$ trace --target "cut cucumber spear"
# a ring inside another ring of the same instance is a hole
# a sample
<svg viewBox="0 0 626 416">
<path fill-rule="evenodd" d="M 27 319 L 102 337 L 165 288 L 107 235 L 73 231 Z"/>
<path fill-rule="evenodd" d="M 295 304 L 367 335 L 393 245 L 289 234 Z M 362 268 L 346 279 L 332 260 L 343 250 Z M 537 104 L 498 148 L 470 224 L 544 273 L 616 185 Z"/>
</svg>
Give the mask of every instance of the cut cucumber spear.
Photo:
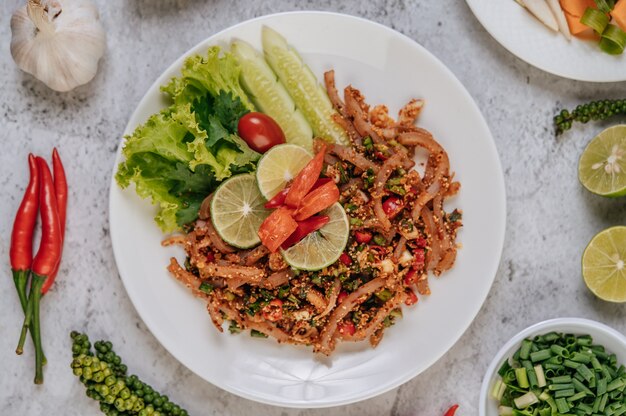
<svg viewBox="0 0 626 416">
<path fill-rule="evenodd" d="M 291 48 L 280 34 L 264 25 L 262 32 L 262 42 L 266 60 L 274 71 L 299 109 L 311 126 L 314 134 L 330 142 L 345 144 L 349 143 L 346 133 L 332 118 L 335 111 L 323 87 L 319 84 L 317 79 L 302 59 L 295 49 Z"/>
<path fill-rule="evenodd" d="M 302 146 L 312 151 L 312 129 L 301 112 L 297 109 L 294 102 L 285 88 L 278 80 L 276 75 L 269 66 L 261 54 L 246 42 L 237 39 L 231 46 L 231 50 L 241 67 L 241 82 L 244 89 L 259 110 L 273 118 L 279 125 L 285 134 L 287 142 Z"/>
</svg>

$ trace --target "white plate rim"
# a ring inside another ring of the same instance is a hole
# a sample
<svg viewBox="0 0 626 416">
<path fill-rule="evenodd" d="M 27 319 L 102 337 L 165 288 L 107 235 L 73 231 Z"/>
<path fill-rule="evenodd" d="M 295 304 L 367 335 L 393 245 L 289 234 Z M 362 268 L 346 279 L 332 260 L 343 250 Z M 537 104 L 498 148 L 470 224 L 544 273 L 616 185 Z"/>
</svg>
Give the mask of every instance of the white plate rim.
<svg viewBox="0 0 626 416">
<path fill-rule="evenodd" d="M 499 167 L 497 176 L 495 193 L 500 195 L 500 200 L 495 210 L 502 213 L 500 221 L 493 226 L 499 230 L 496 243 L 499 249 L 493 256 L 493 261 L 485 275 L 489 277 L 489 290 L 486 290 L 473 314 L 467 316 L 466 322 L 454 336 L 447 347 L 425 364 L 424 368 L 397 379 L 382 388 L 374 388 L 344 400 L 325 403 L 315 402 L 313 406 L 297 402 L 286 402 L 254 396 L 230 386 L 224 386 L 216 380 L 211 380 L 185 364 L 172 349 L 165 336 L 148 316 L 136 307 L 140 303 L 137 296 L 130 291 L 124 277 L 118 260 L 120 256 L 114 242 L 117 234 L 113 219 L 113 194 L 117 185 L 115 178 L 117 163 L 121 156 L 122 142 L 120 142 L 112 172 L 109 193 L 109 215 L 110 235 L 115 261 L 124 287 L 135 309 L 150 331 L 164 348 L 178 361 L 196 375 L 217 387 L 244 398 L 262 403 L 277 406 L 295 408 L 324 408 L 345 405 L 368 399 L 385 393 L 409 381 L 433 365 L 454 346 L 469 327 L 483 306 L 497 273 L 501 259 L 506 231 L 506 191 L 502 166 L 490 129 L 476 102 L 455 75 L 439 59 L 417 42 L 402 33 L 376 22 L 356 16 L 340 13 L 321 11 L 292 11 L 264 15 L 235 24 L 215 33 L 191 47 L 165 69 L 157 79 L 153 82 L 137 105 L 125 128 L 125 132 L 129 131 L 130 121 L 134 119 L 148 100 L 149 92 L 163 84 L 169 78 L 168 73 L 181 67 L 184 60 L 196 49 L 224 33 L 253 22 L 272 18 L 306 14 L 336 16 L 363 22 L 394 33 L 402 39 L 409 42 L 431 58 L 436 66 L 447 75 L 450 80 L 473 106 L 477 114 L 477 120 L 488 134 L 486 138 L 491 152 L 489 156 L 495 160 Z"/>
<path fill-rule="evenodd" d="M 516 50 L 514 44 L 510 43 L 496 32 L 494 28 L 482 14 L 477 12 L 476 5 L 479 2 L 485 0 L 466 0 L 466 3 L 476 18 L 482 26 L 499 44 L 516 57 L 532 66 L 550 74 L 564 78 L 578 81 L 598 83 L 609 83 L 626 81 L 626 69 L 623 76 L 616 75 L 613 77 L 605 77 L 595 76 L 591 73 L 584 75 L 577 75 L 569 73 L 565 70 L 561 70 L 539 62 L 533 57 Z M 510 1 L 513 5 L 515 0 L 498 0 L 501 1 Z M 596 53 L 603 54 L 599 49 Z M 548 34 L 549 29 L 544 28 Z M 517 4 L 516 7 L 522 7 Z M 576 41 L 575 37 L 572 41 Z"/>
</svg>

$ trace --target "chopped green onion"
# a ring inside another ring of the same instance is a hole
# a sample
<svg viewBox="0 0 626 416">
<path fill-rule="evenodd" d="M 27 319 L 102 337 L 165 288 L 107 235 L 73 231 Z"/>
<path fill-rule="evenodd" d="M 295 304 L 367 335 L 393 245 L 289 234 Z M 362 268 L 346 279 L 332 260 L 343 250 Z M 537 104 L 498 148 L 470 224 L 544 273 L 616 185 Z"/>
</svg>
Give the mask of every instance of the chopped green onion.
<svg viewBox="0 0 626 416">
<path fill-rule="evenodd" d="M 570 402 L 573 402 L 581 399 L 587 396 L 586 395 L 584 392 L 578 392 L 571 396 L 566 399 Z"/>
<path fill-rule="evenodd" d="M 510 416 L 514 415 L 513 410 L 514 409 L 508 406 L 499 406 L 498 409 L 498 415 L 501 416 Z"/>
<path fill-rule="evenodd" d="M 384 289 L 375 294 L 377 298 L 384 302 L 388 301 L 392 296 L 392 292 L 388 289 Z"/>
<path fill-rule="evenodd" d="M 576 369 L 576 370 L 588 383 L 593 377 L 593 372 L 584 364 L 580 364 Z"/>
<path fill-rule="evenodd" d="M 552 355 L 551 350 L 549 349 L 545 349 L 541 350 L 538 350 L 540 351 L 530 353 L 530 358 L 532 362 L 533 362 L 543 361 L 549 359 Z"/>
<path fill-rule="evenodd" d="M 204 293 L 209 294 L 214 290 L 214 286 L 206 282 L 202 282 L 199 287 L 199 290 L 203 292 Z"/>
<path fill-rule="evenodd" d="M 532 345 L 532 341 L 528 340 L 529 339 L 524 339 L 521 346 L 520 351 L 520 358 L 526 361 L 529 357 L 530 352 Z"/>
<path fill-rule="evenodd" d="M 606 378 L 602 378 L 597 381 L 596 391 L 596 395 L 599 396 L 607 392 L 607 388 L 608 382 Z"/>
<path fill-rule="evenodd" d="M 500 380 L 497 380 L 493 387 L 491 394 L 493 395 L 491 396 L 499 402 L 502 398 L 506 389 L 506 385 Z"/>
<path fill-rule="evenodd" d="M 563 358 L 569 358 L 569 351 L 565 348 L 559 345 L 555 344 L 554 344 L 550 346 L 550 350 L 555 354 Z M 556 356 L 552 358 L 556 359 Z"/>
<path fill-rule="evenodd" d="M 534 367 L 534 369 L 537 379 L 537 383 L 538 387 L 545 387 L 547 383 L 546 380 L 544 372 L 542 366 L 539 364 Z"/>
<path fill-rule="evenodd" d="M 593 408 L 587 404 L 583 403 L 578 403 L 576 407 L 576 409 L 581 410 L 587 415 L 591 415 L 593 412 Z"/>
<path fill-rule="evenodd" d="M 572 381 L 572 380 L 571 376 L 567 375 L 563 375 L 565 376 L 559 376 L 551 378 L 551 383 L 559 383 L 557 384 L 564 383 L 571 383 Z"/>
<path fill-rule="evenodd" d="M 580 381 L 576 379 L 573 379 L 572 382 L 576 391 L 579 392 L 583 392 L 589 395 L 593 395 L 593 392 L 586 386 Z"/>
<path fill-rule="evenodd" d="M 566 383 L 562 384 L 550 384 L 548 388 L 552 391 L 556 391 L 568 389 L 572 389 L 574 388 L 574 384 L 572 383 Z"/>
<path fill-rule="evenodd" d="M 619 389 L 625 386 L 625 385 L 624 381 L 620 378 L 618 378 L 608 383 L 607 387 L 607 391 L 610 392 L 616 389 Z"/>
<path fill-rule="evenodd" d="M 252 328 L 250 334 L 252 337 L 263 338 L 268 338 L 268 335 L 265 334 L 257 330 L 253 329 Z"/>
<path fill-rule="evenodd" d="M 525 368 L 516 368 L 515 370 L 515 374 L 518 385 L 522 388 L 527 388 L 530 386 L 528 381 L 527 372 Z"/>
<path fill-rule="evenodd" d="M 511 367 L 509 363 L 508 359 L 504 361 L 500 368 L 499 367 L 498 374 L 502 377 L 504 377 L 504 375 Z"/>
<path fill-rule="evenodd" d="M 572 388 L 570 389 L 560 390 L 556 391 L 554 395 L 556 399 L 557 398 L 570 397 L 574 395 L 575 394 L 575 390 Z"/>
<path fill-rule="evenodd" d="M 617 26 L 612 24 L 608 24 L 602 33 L 600 44 L 600 49 L 605 52 L 612 55 L 617 55 L 622 54 L 626 45 L 626 33 L 622 29 Z"/>
<path fill-rule="evenodd" d="M 577 362 L 585 364 L 589 364 L 592 356 L 590 354 L 583 352 L 575 352 L 570 356 L 571 360 Z"/>
<path fill-rule="evenodd" d="M 570 409 L 570 407 L 565 398 L 557 398 L 555 401 L 557 408 L 559 413 L 566 414 Z"/>
<path fill-rule="evenodd" d="M 598 410 L 600 412 L 604 412 L 605 407 L 608 399 L 608 393 L 606 393 L 602 396 Z"/>
<path fill-rule="evenodd" d="M 515 399 L 514 400 L 515 406 L 519 409 L 524 409 L 531 405 L 536 403 L 539 401 L 536 395 L 531 391 L 529 391 L 529 392 Z"/>
<path fill-rule="evenodd" d="M 609 17 L 604 13 L 596 9 L 589 7 L 588 6 L 580 20 L 581 23 L 585 25 L 590 27 L 600 35 L 602 35 L 605 29 L 609 22 Z"/>
<path fill-rule="evenodd" d="M 615 1 L 613 0 L 595 0 L 596 5 L 600 11 L 607 14 L 611 12 L 615 5 Z"/>
</svg>

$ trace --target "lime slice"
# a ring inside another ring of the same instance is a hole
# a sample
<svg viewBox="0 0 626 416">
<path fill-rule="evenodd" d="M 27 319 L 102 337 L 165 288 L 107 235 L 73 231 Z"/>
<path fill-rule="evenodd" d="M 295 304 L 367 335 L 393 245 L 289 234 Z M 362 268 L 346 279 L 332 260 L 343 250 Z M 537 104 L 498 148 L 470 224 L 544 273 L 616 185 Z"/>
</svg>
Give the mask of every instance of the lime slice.
<svg viewBox="0 0 626 416">
<path fill-rule="evenodd" d="M 626 195 L 626 125 L 619 125 L 608 128 L 595 137 L 586 147 L 579 161 L 579 180 L 586 189 L 595 194 L 607 197 L 617 197 Z"/>
<path fill-rule="evenodd" d="M 300 146 L 293 144 L 284 144 L 273 147 L 265 153 L 258 163 L 256 175 L 259 189 L 262 195 L 269 200 L 284 188 L 288 182 L 296 176 L 313 157 L 307 150 Z"/>
<path fill-rule="evenodd" d="M 271 211 L 264 208 L 265 200 L 260 192 L 253 174 L 241 174 L 232 177 L 221 184 L 214 193 L 211 203 L 211 219 L 217 232 L 225 242 L 239 248 L 249 248 L 259 244 L 260 240 L 257 233 L 261 224 Z"/>
<path fill-rule="evenodd" d="M 582 271 L 584 280 L 588 288 L 599 298 L 611 302 L 626 302 L 626 226 L 616 226 L 602 231 L 593 237 L 583 253 L 582 262 Z"/>
<path fill-rule="evenodd" d="M 319 270 L 336 262 L 343 251 L 347 243 L 349 235 L 349 225 L 348 218 L 343 208 L 340 203 L 336 203 L 320 213 L 326 215 L 330 218 L 328 223 L 318 231 L 310 234 L 298 243 L 286 250 L 282 250 L 283 257 L 290 266 L 303 270 Z"/>
</svg>

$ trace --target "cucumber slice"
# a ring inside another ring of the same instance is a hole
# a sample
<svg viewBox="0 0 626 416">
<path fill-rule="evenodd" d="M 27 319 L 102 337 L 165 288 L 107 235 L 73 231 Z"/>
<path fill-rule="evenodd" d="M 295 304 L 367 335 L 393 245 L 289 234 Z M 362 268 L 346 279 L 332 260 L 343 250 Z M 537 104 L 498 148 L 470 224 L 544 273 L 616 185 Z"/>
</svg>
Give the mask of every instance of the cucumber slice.
<svg viewBox="0 0 626 416">
<path fill-rule="evenodd" d="M 231 43 L 231 51 L 241 66 L 241 73 L 240 77 L 243 88 L 250 97 L 257 108 L 274 119 L 280 126 L 285 134 L 287 142 L 302 146 L 312 151 L 312 129 L 301 112 L 297 109 L 294 102 L 285 88 L 280 82 L 261 54 L 246 42 L 237 39 Z"/>
<path fill-rule="evenodd" d="M 344 130 L 333 121 L 332 115 L 336 113 L 323 87 L 319 84 L 317 79 L 302 59 L 295 49 L 291 48 L 280 34 L 264 25 L 262 32 L 262 42 L 266 60 L 293 99 L 298 109 L 302 112 L 312 128 L 314 135 L 331 142 L 343 144 L 349 144 L 348 138 Z"/>
</svg>

